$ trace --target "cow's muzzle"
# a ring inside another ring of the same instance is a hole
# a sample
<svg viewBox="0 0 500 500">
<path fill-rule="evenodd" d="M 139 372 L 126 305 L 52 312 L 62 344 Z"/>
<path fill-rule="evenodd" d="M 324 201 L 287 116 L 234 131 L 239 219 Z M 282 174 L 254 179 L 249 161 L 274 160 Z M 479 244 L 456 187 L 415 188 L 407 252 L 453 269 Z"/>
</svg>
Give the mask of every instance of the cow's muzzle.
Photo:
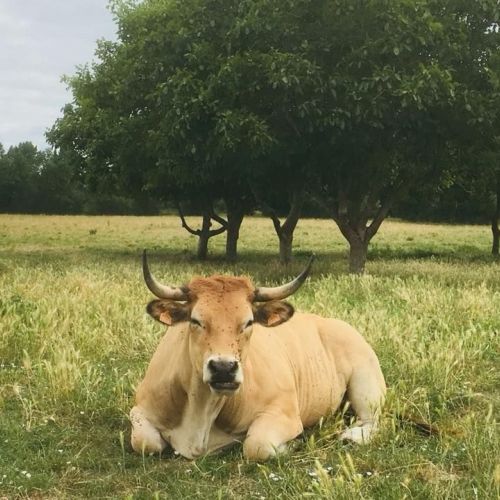
<svg viewBox="0 0 500 500">
<path fill-rule="evenodd" d="M 229 395 L 235 393 L 239 388 L 242 381 L 240 362 L 233 358 L 219 357 L 213 357 L 208 359 L 204 371 L 204 381 L 208 383 L 213 392 L 227 394 Z"/>
</svg>

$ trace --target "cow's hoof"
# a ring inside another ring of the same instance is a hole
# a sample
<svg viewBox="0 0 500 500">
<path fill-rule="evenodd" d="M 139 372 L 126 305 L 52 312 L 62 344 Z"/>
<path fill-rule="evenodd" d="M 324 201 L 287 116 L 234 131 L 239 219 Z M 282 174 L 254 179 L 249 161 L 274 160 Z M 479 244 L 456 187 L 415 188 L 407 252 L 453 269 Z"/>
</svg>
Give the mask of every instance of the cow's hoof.
<svg viewBox="0 0 500 500">
<path fill-rule="evenodd" d="M 371 440 L 373 432 L 373 425 L 364 425 L 362 426 L 355 426 L 350 428 L 345 431 L 340 435 L 339 439 L 345 441 L 350 441 L 359 444 L 366 444 Z"/>
<path fill-rule="evenodd" d="M 251 439 L 247 439 L 243 445 L 243 453 L 246 459 L 253 461 L 265 461 L 270 459 L 276 456 L 276 455 L 285 453 L 288 451 L 288 447 L 286 443 L 281 444 L 277 448 L 268 442 L 258 442 Z"/>
</svg>

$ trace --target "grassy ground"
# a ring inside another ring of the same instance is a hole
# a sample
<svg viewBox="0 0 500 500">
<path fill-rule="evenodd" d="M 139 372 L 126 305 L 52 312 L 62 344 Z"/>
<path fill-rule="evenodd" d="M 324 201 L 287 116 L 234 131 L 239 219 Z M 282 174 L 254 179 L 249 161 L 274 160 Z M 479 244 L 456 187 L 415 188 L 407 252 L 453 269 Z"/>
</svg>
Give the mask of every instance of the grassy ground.
<svg viewBox="0 0 500 500">
<path fill-rule="evenodd" d="M 296 237 L 296 263 L 283 269 L 276 260 L 277 243 L 270 220 L 245 219 L 240 242 L 241 260 L 232 266 L 222 261 L 223 238 L 212 242 L 213 258 L 203 266 L 192 259 L 196 241 L 181 229 L 177 219 L 169 217 L 57 217 L 0 215 L 0 498 L 302 498 L 452 498 L 498 498 L 500 485 L 499 434 L 495 424 L 499 400 L 500 265 L 489 257 L 489 233 L 486 227 L 384 223 L 373 245 L 365 277 L 346 276 L 346 245 L 331 221 L 301 220 Z M 186 281 L 194 274 L 226 273 L 251 275 L 259 284 L 277 284 L 299 270 L 312 250 L 318 255 L 312 279 L 291 299 L 296 308 L 343 319 L 355 325 L 373 345 L 380 359 L 390 390 L 381 432 L 372 444 L 358 447 L 339 443 L 335 437 L 342 425 L 340 417 L 331 417 L 296 441 L 292 453 L 262 465 L 245 462 L 239 448 L 192 462 L 175 456 L 143 457 L 131 453 L 127 415 L 132 403 L 133 387 L 139 381 L 163 330 L 145 314 L 144 307 L 150 297 L 140 275 L 139 253 L 143 247 L 150 249 L 151 266 L 158 278 L 175 283 Z M 410 423 L 411 419 L 432 426 L 431 435 Z"/>
</svg>

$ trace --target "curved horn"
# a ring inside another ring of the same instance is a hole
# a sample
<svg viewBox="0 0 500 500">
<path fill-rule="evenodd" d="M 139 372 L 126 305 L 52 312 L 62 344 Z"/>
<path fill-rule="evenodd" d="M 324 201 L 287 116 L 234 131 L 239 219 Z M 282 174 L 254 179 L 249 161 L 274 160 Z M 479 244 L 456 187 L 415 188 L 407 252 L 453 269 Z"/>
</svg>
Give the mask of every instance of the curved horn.
<svg viewBox="0 0 500 500">
<path fill-rule="evenodd" d="M 316 255 L 312 254 L 306 267 L 294 280 L 284 285 L 276 287 L 264 287 L 256 288 L 254 294 L 253 302 L 261 302 L 273 300 L 281 300 L 293 294 L 303 284 L 309 273 Z"/>
<path fill-rule="evenodd" d="M 147 286 L 151 292 L 159 298 L 169 299 L 173 300 L 182 301 L 188 300 L 188 289 L 184 287 L 183 288 L 177 287 L 172 287 L 159 283 L 150 272 L 147 260 L 146 250 L 144 250 L 142 259 L 143 269 L 143 275 Z"/>
</svg>

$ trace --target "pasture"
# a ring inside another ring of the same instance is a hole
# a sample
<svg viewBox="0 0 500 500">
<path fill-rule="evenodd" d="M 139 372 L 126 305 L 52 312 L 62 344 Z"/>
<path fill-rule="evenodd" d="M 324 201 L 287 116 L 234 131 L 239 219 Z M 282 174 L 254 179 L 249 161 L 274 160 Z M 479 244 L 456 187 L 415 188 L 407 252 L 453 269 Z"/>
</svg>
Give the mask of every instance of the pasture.
<svg viewBox="0 0 500 500">
<path fill-rule="evenodd" d="M 196 241 L 183 230 L 177 217 L 60 217 L 0 215 L 0 498 L 303 498 L 445 498 L 484 499 L 498 497 L 500 484 L 500 443 L 495 421 L 499 406 L 500 265 L 489 255 L 490 233 L 485 226 L 443 226 L 386 221 L 373 241 L 365 277 L 347 276 L 346 244 L 332 221 L 300 220 L 295 239 L 295 263 L 285 268 L 277 261 L 277 241 L 269 219 L 245 218 L 240 239 L 240 260 L 232 265 L 222 261 L 224 237 L 211 240 L 211 259 L 203 264 L 193 260 Z M 140 251 L 148 247 L 151 269 L 160 280 L 180 285 L 194 274 L 247 274 L 258 284 L 276 285 L 299 271 L 312 251 L 318 254 L 311 277 L 290 301 L 297 309 L 344 319 L 359 329 L 377 351 L 389 388 L 381 432 L 369 446 L 342 444 L 335 439 L 344 425 L 341 416 L 331 416 L 296 440 L 290 453 L 261 465 L 243 460 L 240 447 L 191 462 L 173 455 L 140 457 L 130 451 L 128 414 L 135 384 L 139 381 L 164 329 L 144 312 L 151 297 L 141 278 Z"/>
</svg>

